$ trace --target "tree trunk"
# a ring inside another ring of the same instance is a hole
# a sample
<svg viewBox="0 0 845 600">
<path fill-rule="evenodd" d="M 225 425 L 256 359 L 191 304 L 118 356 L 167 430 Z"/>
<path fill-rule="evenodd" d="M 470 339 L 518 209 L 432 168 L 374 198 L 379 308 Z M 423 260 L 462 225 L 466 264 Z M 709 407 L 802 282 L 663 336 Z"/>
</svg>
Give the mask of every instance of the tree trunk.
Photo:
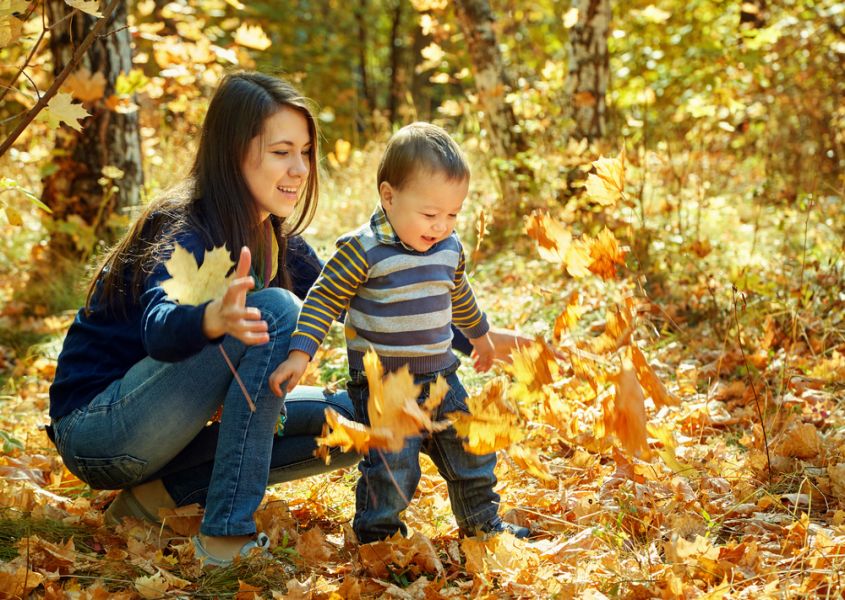
<svg viewBox="0 0 845 600">
<path fill-rule="evenodd" d="M 360 119 L 364 124 L 372 117 L 372 111 L 376 109 L 376 103 L 372 88 L 370 84 L 369 77 L 367 56 L 368 48 L 368 31 L 366 19 L 368 0 L 359 0 L 354 13 L 357 27 L 358 43 L 358 66 L 360 82 L 361 94 L 364 106 L 363 110 L 364 116 Z"/>
<path fill-rule="evenodd" d="M 79 67 L 88 69 L 92 74 L 100 72 L 106 81 L 104 99 L 85 104 L 92 116 L 84 121 L 81 133 L 64 126 L 57 131 L 53 162 L 56 170 L 43 180 L 42 200 L 53 210 L 51 235 L 47 256 L 48 260 L 85 257 L 91 252 L 93 243 L 101 239 L 112 240 L 112 233 L 108 229 L 109 216 L 117 210 L 139 204 L 143 177 L 138 116 L 136 112 L 123 114 L 109 110 L 104 100 L 115 93 L 115 81 L 121 72 L 128 73 L 132 67 L 126 4 L 122 2 L 114 12 L 103 36 L 90 47 Z M 51 31 L 50 42 L 54 71 L 57 75 L 71 58 L 75 47 L 93 26 L 96 18 L 78 11 L 73 17 L 67 17 L 75 11 L 62 0 L 47 0 L 49 22 L 56 24 Z M 108 166 L 120 169 L 122 177 L 111 171 L 104 179 L 103 168 Z"/>
<path fill-rule="evenodd" d="M 403 96 L 404 86 L 402 70 L 402 51 L 401 28 L 403 0 L 397 0 L 395 6 L 392 17 L 391 30 L 391 42 L 390 63 L 391 67 L 388 104 L 388 117 L 391 124 L 396 124 L 399 120 L 399 108 L 403 100 Z"/>
<path fill-rule="evenodd" d="M 740 29 L 757 29 L 765 27 L 766 23 L 766 8 L 767 10 L 766 0 L 744 0 L 741 5 L 740 18 Z"/>
<path fill-rule="evenodd" d="M 422 25 L 417 24 L 414 29 L 410 68 L 411 76 L 411 93 L 417 118 L 421 120 L 431 120 L 431 95 L 432 85 L 430 81 L 431 70 L 419 70 L 420 61 L 422 52 L 433 40 L 432 34 L 423 32 Z M 430 15 L 430 10 L 420 11 L 420 16 Z"/>
<path fill-rule="evenodd" d="M 492 210 L 491 235 L 496 238 L 513 219 L 514 213 L 522 212 L 525 192 L 529 189 L 534 179 L 530 169 L 519 156 L 529 148 L 512 107 L 506 100 L 506 95 L 511 86 L 497 41 L 494 25 L 495 19 L 488 0 L 457 0 L 454 4 L 458 21 L 467 43 L 480 105 L 493 156 L 501 161 L 495 170 L 502 190 L 503 201 Z"/>
<path fill-rule="evenodd" d="M 567 89 L 572 105 L 572 114 L 575 124 L 574 136 L 593 140 L 603 137 L 606 133 L 606 96 L 609 79 L 609 58 L 607 44 L 611 15 L 610 0 L 573 0 L 573 7 L 578 9 L 578 21 L 570 32 L 570 48 L 569 79 Z"/>
</svg>

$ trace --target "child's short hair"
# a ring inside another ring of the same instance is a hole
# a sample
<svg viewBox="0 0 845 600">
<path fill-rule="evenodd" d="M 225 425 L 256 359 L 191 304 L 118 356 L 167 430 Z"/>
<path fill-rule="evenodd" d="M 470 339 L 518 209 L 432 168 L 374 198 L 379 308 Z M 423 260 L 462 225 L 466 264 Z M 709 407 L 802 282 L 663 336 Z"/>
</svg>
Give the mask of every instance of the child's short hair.
<svg viewBox="0 0 845 600">
<path fill-rule="evenodd" d="M 442 173 L 450 180 L 463 180 L 469 178 L 470 170 L 461 149 L 443 128 L 427 122 L 415 122 L 400 129 L 389 140 L 378 169 L 378 186 L 385 181 L 397 189 L 401 189 L 413 174 L 421 171 L 431 173 Z"/>
</svg>

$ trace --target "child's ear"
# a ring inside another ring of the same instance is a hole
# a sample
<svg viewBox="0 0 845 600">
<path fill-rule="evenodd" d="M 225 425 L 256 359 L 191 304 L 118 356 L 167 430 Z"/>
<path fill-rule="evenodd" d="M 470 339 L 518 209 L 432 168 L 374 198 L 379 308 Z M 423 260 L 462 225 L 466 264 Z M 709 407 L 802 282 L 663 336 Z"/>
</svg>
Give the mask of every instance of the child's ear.
<svg viewBox="0 0 845 600">
<path fill-rule="evenodd" d="M 379 186 L 379 193 L 383 206 L 392 204 L 393 197 L 394 191 L 391 185 L 387 181 L 383 181 Z"/>
</svg>

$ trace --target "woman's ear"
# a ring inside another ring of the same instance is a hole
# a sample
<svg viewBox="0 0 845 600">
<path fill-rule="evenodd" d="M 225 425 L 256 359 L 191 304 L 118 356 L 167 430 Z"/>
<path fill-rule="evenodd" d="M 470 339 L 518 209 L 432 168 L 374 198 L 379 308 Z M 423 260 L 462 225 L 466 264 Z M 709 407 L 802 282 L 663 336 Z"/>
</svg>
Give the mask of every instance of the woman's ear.
<svg viewBox="0 0 845 600">
<path fill-rule="evenodd" d="M 379 186 L 379 193 L 381 200 L 383 206 L 391 206 L 393 198 L 394 191 L 391 185 L 387 181 L 383 181 Z"/>
</svg>

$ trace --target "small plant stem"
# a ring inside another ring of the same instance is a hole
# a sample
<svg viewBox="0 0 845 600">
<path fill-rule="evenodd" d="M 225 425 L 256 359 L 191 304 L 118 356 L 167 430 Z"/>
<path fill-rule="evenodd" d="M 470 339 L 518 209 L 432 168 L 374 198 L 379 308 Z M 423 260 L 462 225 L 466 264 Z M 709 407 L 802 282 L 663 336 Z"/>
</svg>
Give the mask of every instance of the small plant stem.
<svg viewBox="0 0 845 600">
<path fill-rule="evenodd" d="M 758 394 L 755 387 L 751 370 L 745 353 L 743 344 L 741 340 L 741 328 L 738 320 L 737 311 L 737 301 L 736 297 L 737 291 L 736 286 L 732 284 L 732 292 L 733 300 L 732 305 L 738 345 L 741 353 L 754 397 L 756 411 L 760 421 L 767 461 L 768 477 L 769 482 L 771 483 L 772 473 L 771 461 L 767 436 L 766 428 Z"/>
<path fill-rule="evenodd" d="M 218 346 L 223 357 L 244 395 L 251 412 L 255 412 L 256 407 L 247 390 L 243 382 L 227 354 L 222 344 Z"/>
<path fill-rule="evenodd" d="M 32 108 L 28 111 L 15 129 L 0 145 L 0 158 L 4 155 L 33 120 L 47 105 L 59 89 L 66 79 L 79 63 L 89 48 L 107 24 L 110 17 L 122 0 L 111 0 L 103 14 L 77 48 L 69 62 L 55 79 L 50 87 Z"/>
</svg>

